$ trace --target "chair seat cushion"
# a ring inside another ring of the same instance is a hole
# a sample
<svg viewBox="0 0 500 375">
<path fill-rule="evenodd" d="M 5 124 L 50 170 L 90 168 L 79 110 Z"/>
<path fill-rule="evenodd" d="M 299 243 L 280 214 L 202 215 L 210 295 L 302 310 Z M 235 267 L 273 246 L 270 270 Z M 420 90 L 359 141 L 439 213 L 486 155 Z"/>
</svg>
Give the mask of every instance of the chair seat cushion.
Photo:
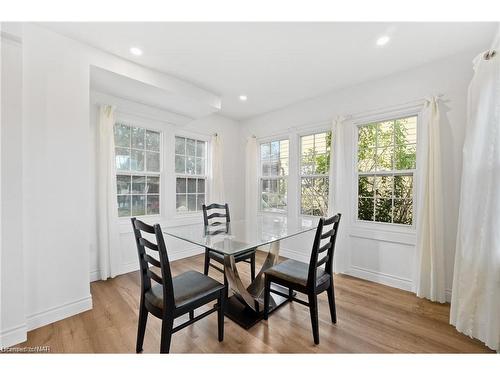
<svg viewBox="0 0 500 375">
<path fill-rule="evenodd" d="M 209 277 L 201 273 L 194 271 L 189 271 L 177 276 L 172 279 L 174 293 L 174 297 L 176 308 L 179 308 L 215 292 L 224 289 L 224 285 Z M 147 301 L 153 305 L 161 309 L 163 308 L 163 285 L 157 284 L 144 294 Z"/>
<path fill-rule="evenodd" d="M 304 288 L 307 284 L 308 274 L 309 268 L 309 264 L 293 260 L 287 260 L 280 263 L 265 271 L 265 274 L 282 280 L 304 286 Z M 317 274 L 316 285 L 320 285 L 325 283 L 330 280 L 330 275 L 325 272 L 323 268 L 317 268 Z"/>
<path fill-rule="evenodd" d="M 253 249 L 249 251 L 235 256 L 235 262 L 238 262 L 249 259 L 254 253 L 255 255 L 255 249 Z M 219 263 L 223 264 L 224 262 L 224 255 L 214 251 L 209 251 L 209 257 Z"/>
</svg>

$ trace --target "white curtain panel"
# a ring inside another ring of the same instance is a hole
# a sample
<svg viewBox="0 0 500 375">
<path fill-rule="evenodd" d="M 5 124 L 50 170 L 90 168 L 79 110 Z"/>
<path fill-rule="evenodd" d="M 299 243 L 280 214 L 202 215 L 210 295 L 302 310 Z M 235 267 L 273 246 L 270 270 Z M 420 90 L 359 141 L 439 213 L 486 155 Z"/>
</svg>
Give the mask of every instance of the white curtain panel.
<svg viewBox="0 0 500 375">
<path fill-rule="evenodd" d="M 458 331 L 481 340 L 490 348 L 500 352 L 500 37 L 492 49 L 481 54 L 474 61 L 474 76 L 469 87 L 468 108 L 468 117 L 463 154 L 460 211 L 459 215 L 450 318 L 450 323 L 456 326 Z M 492 50 L 496 50 L 496 56 L 491 56 Z"/>
<path fill-rule="evenodd" d="M 252 136 L 247 139 L 246 150 L 246 164 L 245 187 L 246 185 L 245 194 L 245 215 L 247 222 L 251 222 L 256 216 L 258 209 L 258 192 L 257 169 L 257 141 L 255 137 Z"/>
<path fill-rule="evenodd" d="M 444 227 L 443 202 L 443 196 L 441 159 L 438 97 L 432 97 L 425 100 L 419 131 L 419 147 L 417 159 L 417 165 L 419 171 L 417 193 L 418 200 L 417 221 L 417 241 L 416 262 L 417 268 L 415 282 L 415 289 L 417 296 L 443 303 L 445 302 L 445 278 L 443 225 Z"/>
<path fill-rule="evenodd" d="M 101 105 L 99 111 L 98 135 L 97 182 L 97 217 L 98 253 L 100 276 L 102 280 L 118 275 L 120 260 L 116 192 L 116 179 L 114 153 L 114 137 L 115 107 L 108 105 Z"/>
<path fill-rule="evenodd" d="M 329 186 L 329 203 L 328 214 L 331 216 L 339 213 L 343 214 L 337 237 L 334 264 L 335 272 L 343 272 L 347 271 L 349 253 L 348 252 L 347 239 L 345 230 L 348 219 L 347 213 L 349 210 L 349 199 L 346 181 L 346 168 L 345 151 L 344 147 L 345 143 L 344 134 L 346 127 L 350 129 L 351 124 L 344 116 L 337 116 L 332 122 L 332 141 L 330 157 Z"/>
<path fill-rule="evenodd" d="M 226 203 L 225 200 L 224 188 L 223 171 L 223 144 L 220 135 L 216 134 L 211 137 L 212 153 L 212 181 L 210 191 L 210 203 L 217 203 L 222 204 Z"/>
<path fill-rule="evenodd" d="M 329 187 L 329 215 L 333 215 L 343 210 L 343 204 L 342 193 L 344 169 L 344 143 L 342 138 L 343 130 L 343 124 L 346 118 L 339 116 L 332 121 L 332 142 L 330 156 Z"/>
</svg>

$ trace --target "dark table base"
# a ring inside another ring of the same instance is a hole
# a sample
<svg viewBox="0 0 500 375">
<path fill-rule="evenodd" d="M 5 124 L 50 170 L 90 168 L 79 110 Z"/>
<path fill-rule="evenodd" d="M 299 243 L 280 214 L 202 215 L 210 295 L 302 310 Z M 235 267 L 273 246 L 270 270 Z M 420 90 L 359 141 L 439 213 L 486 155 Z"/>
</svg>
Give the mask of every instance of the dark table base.
<svg viewBox="0 0 500 375">
<path fill-rule="evenodd" d="M 254 311 L 239 300 L 237 296 L 233 295 L 226 301 L 225 315 L 230 319 L 242 327 L 247 330 L 263 319 L 263 311 L 259 312 Z M 271 293 L 271 297 L 269 313 L 271 313 L 289 301 L 287 298 Z M 273 284 L 272 289 L 288 294 L 288 289 L 278 285 Z"/>
</svg>

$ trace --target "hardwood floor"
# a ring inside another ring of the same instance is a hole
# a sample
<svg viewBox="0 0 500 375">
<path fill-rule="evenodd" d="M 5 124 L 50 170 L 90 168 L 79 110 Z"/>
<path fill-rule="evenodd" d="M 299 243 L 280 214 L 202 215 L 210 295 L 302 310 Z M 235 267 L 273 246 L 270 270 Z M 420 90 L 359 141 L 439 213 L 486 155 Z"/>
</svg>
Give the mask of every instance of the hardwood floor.
<svg viewBox="0 0 500 375">
<path fill-rule="evenodd" d="M 225 338 L 221 344 L 217 339 L 217 315 L 213 314 L 174 334 L 170 353 L 449 353 L 471 353 L 492 352 L 480 342 L 459 333 L 449 323 L 449 304 L 436 304 L 416 297 L 411 293 L 344 275 L 337 275 L 335 281 L 338 325 L 331 325 L 326 292 L 319 296 L 320 344 L 316 346 L 313 341 L 308 308 L 296 303 L 289 303 L 271 315 L 267 322 L 263 321 L 246 331 L 226 317 L 225 322 Z M 136 340 L 139 293 L 139 275 L 137 271 L 105 281 L 91 283 L 94 309 L 32 331 L 28 333 L 28 341 L 18 346 L 50 346 L 50 352 L 89 353 L 134 353 Z M 144 353 L 159 353 L 161 322 L 150 314 L 144 344 Z M 174 275 L 193 269 L 203 271 L 203 255 L 172 262 L 172 271 Z M 246 263 L 237 266 L 243 276 L 249 281 L 249 268 Z M 209 275 L 222 281 L 222 274 L 211 270 Z M 265 256 L 259 252 L 257 258 L 258 270 Z M 175 322 L 183 322 L 182 318 Z"/>
</svg>

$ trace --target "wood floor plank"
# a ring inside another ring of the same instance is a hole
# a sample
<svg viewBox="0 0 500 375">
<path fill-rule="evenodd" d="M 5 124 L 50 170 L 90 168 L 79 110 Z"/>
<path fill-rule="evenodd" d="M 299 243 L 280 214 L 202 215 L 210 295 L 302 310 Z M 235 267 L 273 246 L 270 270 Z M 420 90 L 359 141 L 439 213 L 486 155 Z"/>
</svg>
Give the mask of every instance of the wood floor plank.
<svg viewBox="0 0 500 375">
<path fill-rule="evenodd" d="M 408 292 L 344 275 L 336 275 L 335 280 L 338 324 L 331 324 L 326 293 L 318 297 L 319 315 L 320 345 L 314 345 L 313 341 L 308 307 L 295 303 L 290 303 L 280 308 L 270 316 L 268 321 L 263 321 L 248 330 L 243 329 L 226 317 L 224 324 L 225 330 L 224 342 L 219 343 L 217 339 L 217 321 L 215 313 L 172 335 L 171 353 L 485 353 L 492 352 L 482 343 L 458 332 L 449 323 L 449 304 L 438 304 L 419 298 Z M 94 309 L 29 332 L 28 341 L 18 346 L 50 346 L 51 352 L 81 353 L 134 353 L 137 330 L 140 285 L 139 272 L 132 272 L 109 280 L 90 283 Z M 144 353 L 159 353 L 161 321 L 149 315 L 144 343 Z M 203 254 L 170 263 L 174 276 L 192 269 L 201 271 L 203 267 Z M 245 282 L 251 282 L 248 264 L 239 264 L 237 269 Z M 218 272 L 211 270 L 210 276 L 222 282 L 224 277 Z M 266 254 L 257 252 L 257 269 L 261 265 Z M 180 317 L 175 324 L 181 324 L 188 317 Z"/>
</svg>

